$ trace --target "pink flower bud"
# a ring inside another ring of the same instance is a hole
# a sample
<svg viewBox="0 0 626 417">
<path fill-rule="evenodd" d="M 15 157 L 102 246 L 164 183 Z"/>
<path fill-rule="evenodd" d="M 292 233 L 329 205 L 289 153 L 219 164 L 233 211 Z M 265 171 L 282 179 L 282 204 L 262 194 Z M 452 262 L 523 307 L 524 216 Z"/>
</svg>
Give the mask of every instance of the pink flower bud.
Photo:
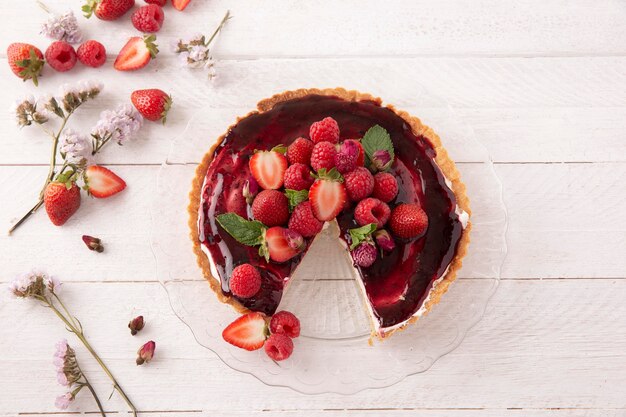
<svg viewBox="0 0 626 417">
<path fill-rule="evenodd" d="M 154 341 L 149 341 L 140 348 L 138 352 L 138 356 L 136 360 L 136 364 L 139 365 L 150 362 L 154 355 L 156 344 Z"/>
<path fill-rule="evenodd" d="M 389 232 L 383 229 L 373 233 L 377 244 L 383 251 L 391 252 L 395 247 L 395 242 Z"/>
<path fill-rule="evenodd" d="M 130 321 L 128 325 L 128 326 L 131 331 L 131 335 L 135 335 L 144 328 L 145 323 L 144 320 L 143 316 L 138 316 Z"/>
<path fill-rule="evenodd" d="M 250 176 L 244 185 L 242 193 L 248 204 L 252 204 L 255 197 L 259 190 L 259 186 L 257 180 L 252 176 Z"/>
<path fill-rule="evenodd" d="M 285 229 L 285 237 L 287 240 L 288 244 L 291 248 L 299 251 L 303 249 L 305 244 L 304 239 L 301 234 L 295 231 L 289 229 Z"/>
<path fill-rule="evenodd" d="M 376 169 L 380 171 L 386 170 L 390 166 L 391 162 L 391 156 L 389 152 L 385 150 L 378 150 L 374 152 L 372 162 Z"/>
<path fill-rule="evenodd" d="M 82 235 L 82 239 L 88 248 L 93 251 L 100 253 L 104 251 L 104 247 L 101 243 L 101 240 L 98 238 L 86 235 Z"/>
<path fill-rule="evenodd" d="M 66 410 L 69 406 L 72 401 L 74 401 L 74 394 L 70 392 L 67 393 L 56 398 L 55 405 L 58 409 L 62 410 Z"/>
</svg>

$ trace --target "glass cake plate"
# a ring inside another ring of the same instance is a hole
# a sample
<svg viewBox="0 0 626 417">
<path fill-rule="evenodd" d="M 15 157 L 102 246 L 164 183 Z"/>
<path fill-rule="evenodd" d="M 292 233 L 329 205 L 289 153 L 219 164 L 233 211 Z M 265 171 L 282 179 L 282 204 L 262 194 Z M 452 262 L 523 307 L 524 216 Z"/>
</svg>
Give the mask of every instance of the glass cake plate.
<svg viewBox="0 0 626 417">
<path fill-rule="evenodd" d="M 327 234 L 316 242 L 291 280 L 279 308 L 291 311 L 301 319 L 302 333 L 295 343 L 294 353 L 288 360 L 277 363 L 269 359 L 262 350 L 251 352 L 239 349 L 223 341 L 221 331 L 239 315 L 229 306 L 220 302 L 203 277 L 192 250 L 187 215 L 188 195 L 197 164 L 215 141 L 236 119 L 256 107 L 208 107 L 198 110 L 182 135 L 174 140 L 171 151 L 159 172 L 157 190 L 152 208 L 152 247 L 157 264 L 157 277 L 167 291 L 173 311 L 189 327 L 198 343 L 214 352 L 229 367 L 252 375 L 268 385 L 289 387 L 305 394 L 330 393 L 351 394 L 365 389 L 387 387 L 411 375 L 428 370 L 436 360 L 457 347 L 468 332 L 482 317 L 488 301 L 497 288 L 502 264 L 506 254 L 506 238 L 507 218 L 502 196 L 502 188 L 486 148 L 475 138 L 471 128 L 461 123 L 451 107 L 444 100 L 415 85 L 411 88 L 393 92 L 391 97 L 381 95 L 385 103 L 391 103 L 417 117 L 436 131 L 460 171 L 471 202 L 473 226 L 469 250 L 457 280 L 430 313 L 383 342 L 377 341 L 369 346 L 370 325 L 358 284 L 339 243 Z"/>
</svg>

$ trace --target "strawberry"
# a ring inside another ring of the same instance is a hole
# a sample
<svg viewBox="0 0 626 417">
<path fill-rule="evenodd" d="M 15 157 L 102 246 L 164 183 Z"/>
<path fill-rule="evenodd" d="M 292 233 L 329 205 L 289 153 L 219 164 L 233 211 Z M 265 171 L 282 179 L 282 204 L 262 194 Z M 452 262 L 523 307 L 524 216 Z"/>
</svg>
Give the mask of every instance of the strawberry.
<svg viewBox="0 0 626 417">
<path fill-rule="evenodd" d="M 288 222 L 289 216 L 289 205 L 287 197 L 281 192 L 277 190 L 263 190 L 255 198 L 252 205 L 252 211 L 254 218 L 269 227 L 282 225 Z"/>
<path fill-rule="evenodd" d="M 317 173 L 317 178 L 309 190 L 309 197 L 314 215 L 321 221 L 329 221 L 335 218 L 345 206 L 348 199 L 346 189 L 343 183 L 343 179 L 336 169 L 334 168 L 329 171 L 322 169 Z"/>
<path fill-rule="evenodd" d="M 253 351 L 262 348 L 268 335 L 268 329 L 265 317 L 262 313 L 256 312 L 251 312 L 240 317 L 225 328 L 222 333 L 223 339 L 230 344 L 249 351 Z"/>
<path fill-rule="evenodd" d="M 307 139 L 300 137 L 295 140 L 288 148 L 286 155 L 290 164 L 301 163 L 305 165 L 310 165 L 311 160 L 311 156 L 314 146 L 313 142 Z"/>
<path fill-rule="evenodd" d="M 92 165 L 85 170 L 84 175 L 85 187 L 89 194 L 96 198 L 107 198 L 120 192 L 126 188 L 126 184 L 124 180 L 108 169 L 102 166 Z"/>
<path fill-rule="evenodd" d="M 401 204 L 393 209 L 389 222 L 390 227 L 393 233 L 397 236 L 404 239 L 410 239 L 418 237 L 424 234 L 428 226 L 428 217 L 422 208 L 416 204 Z"/>
<path fill-rule="evenodd" d="M 81 200 L 80 189 L 74 182 L 62 183 L 64 182 L 52 182 L 46 186 L 44 193 L 44 202 L 46 211 L 50 219 L 54 225 L 59 226 L 65 224 L 70 217 L 79 209 Z"/>
<path fill-rule="evenodd" d="M 263 189 L 278 189 L 283 185 L 284 175 L 288 165 L 286 157 L 283 155 L 285 148 L 280 146 L 274 148 L 270 151 L 258 151 L 250 158 L 249 163 L 250 170 L 252 175 Z"/>
<path fill-rule="evenodd" d="M 114 68 L 120 71 L 132 71 L 140 69 L 146 66 L 152 59 L 156 57 L 159 51 L 156 44 L 154 42 L 157 36 L 151 35 L 147 36 L 141 37 L 131 37 L 120 51 L 114 63 Z"/>
<path fill-rule="evenodd" d="M 42 52 L 39 49 L 32 45 L 24 43 L 11 43 L 7 49 L 7 59 L 13 73 L 24 81 L 31 79 L 35 85 L 38 85 L 38 78 L 44 65 L 43 56 Z"/>
<path fill-rule="evenodd" d="M 145 89 L 143 90 L 136 90 L 131 95 L 131 101 L 137 110 L 141 113 L 143 117 L 149 120 L 154 121 L 162 120 L 162 123 L 165 124 L 167 115 L 172 105 L 172 97 L 160 89 Z"/>
<path fill-rule="evenodd" d="M 180 11 L 183 11 L 189 4 L 191 0 L 172 0 L 172 4 L 174 8 Z"/>
<path fill-rule="evenodd" d="M 289 229 L 278 227 L 272 227 L 265 231 L 265 241 L 270 259 L 280 263 L 288 261 L 297 255 L 303 250 L 305 245 L 303 237 L 298 233 Z"/>
<path fill-rule="evenodd" d="M 90 18 L 92 14 L 95 14 L 99 19 L 107 21 L 117 20 L 132 8 L 135 4 L 135 0 L 87 0 L 85 5 L 82 8 L 83 13 L 86 18 Z"/>
</svg>

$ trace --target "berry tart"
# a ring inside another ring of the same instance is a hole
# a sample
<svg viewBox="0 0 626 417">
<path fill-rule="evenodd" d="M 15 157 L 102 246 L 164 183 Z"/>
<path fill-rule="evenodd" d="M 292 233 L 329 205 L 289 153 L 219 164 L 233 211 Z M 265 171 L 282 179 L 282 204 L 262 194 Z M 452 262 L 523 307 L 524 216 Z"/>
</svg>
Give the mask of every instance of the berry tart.
<svg viewBox="0 0 626 417">
<path fill-rule="evenodd" d="M 197 169 L 191 190 L 189 207 L 191 236 L 199 265 L 218 298 L 241 312 L 258 312 L 270 317 L 278 310 L 284 290 L 319 233 L 324 229 L 334 230 L 345 248 L 346 258 L 357 274 L 372 325 L 372 335 L 382 339 L 414 322 L 438 302 L 456 276 L 468 247 L 471 227 L 469 201 L 457 170 L 434 131 L 407 113 L 382 104 L 382 100 L 371 95 L 339 89 L 287 91 L 260 102 L 257 110 L 238 120 L 206 154 Z"/>
</svg>

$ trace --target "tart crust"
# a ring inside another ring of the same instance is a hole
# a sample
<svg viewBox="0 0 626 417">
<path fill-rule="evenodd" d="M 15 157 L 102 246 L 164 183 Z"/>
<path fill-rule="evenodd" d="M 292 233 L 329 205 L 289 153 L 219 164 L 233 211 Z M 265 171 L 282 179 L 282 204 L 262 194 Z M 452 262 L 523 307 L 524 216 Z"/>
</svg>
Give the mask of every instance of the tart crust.
<svg viewBox="0 0 626 417">
<path fill-rule="evenodd" d="M 196 170 L 189 196 L 190 203 L 188 207 L 190 234 L 198 264 L 202 270 L 204 277 L 221 302 L 229 304 L 240 313 L 250 312 L 234 298 L 223 294 L 219 277 L 213 277 L 207 255 L 202 251 L 198 228 L 199 208 L 204 180 L 215 151 L 225 138 L 226 133 L 217 139 L 215 143 L 204 156 Z M 451 188 L 456 197 L 458 206 L 471 217 L 471 212 L 469 200 L 466 194 L 466 188 L 454 163 L 450 158 L 439 137 L 431 128 L 421 123 L 420 119 L 410 115 L 404 111 L 396 109 L 392 104 L 385 106 L 407 122 L 416 136 L 422 135 L 428 139 L 436 152 L 435 161 L 444 175 L 451 183 Z M 417 321 L 421 317 L 427 314 L 434 305 L 438 303 L 456 277 L 462 265 L 462 260 L 466 253 L 470 240 L 471 220 L 467 224 L 463 231 L 457 246 L 456 254 L 449 265 L 447 273 L 437 281 L 431 289 L 427 299 L 423 306 L 424 313 L 419 316 L 413 316 L 400 326 L 382 334 L 372 331 L 370 342 L 375 337 L 381 340 Z M 341 88 L 323 89 L 312 88 L 286 91 L 260 101 L 257 105 L 257 110 L 239 118 L 226 132 L 230 131 L 239 121 L 249 116 L 271 110 L 276 104 L 309 95 L 317 95 L 334 96 L 349 101 L 370 101 L 382 106 L 382 100 L 369 94 Z"/>
</svg>

